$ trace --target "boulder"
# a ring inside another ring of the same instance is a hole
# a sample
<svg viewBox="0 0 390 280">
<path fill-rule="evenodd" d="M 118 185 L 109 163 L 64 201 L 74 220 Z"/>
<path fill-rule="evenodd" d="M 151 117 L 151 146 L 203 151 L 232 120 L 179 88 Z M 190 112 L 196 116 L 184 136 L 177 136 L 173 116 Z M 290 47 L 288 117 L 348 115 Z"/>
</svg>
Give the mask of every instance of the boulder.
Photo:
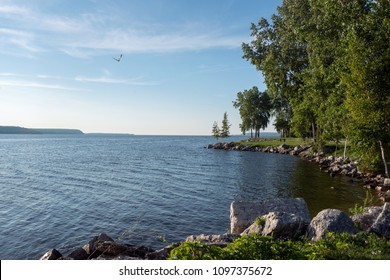
<svg viewBox="0 0 390 280">
<path fill-rule="evenodd" d="M 240 234 L 243 235 L 248 235 L 254 233 L 263 234 L 264 224 L 259 224 L 255 222 L 247 228 Z M 266 216 L 261 216 L 264 217 Z"/>
<path fill-rule="evenodd" d="M 62 254 L 54 248 L 50 250 L 43 255 L 40 259 L 41 260 L 56 260 L 62 257 Z"/>
<path fill-rule="evenodd" d="M 172 250 L 182 244 L 179 242 L 170 245 L 159 250 L 157 250 L 153 252 L 147 253 L 145 257 L 146 260 L 166 260 L 169 256 L 169 255 Z"/>
<path fill-rule="evenodd" d="M 245 235 L 253 233 L 257 233 L 266 236 L 272 236 L 276 239 L 295 239 L 305 234 L 308 225 L 308 221 L 305 221 L 303 218 L 292 213 L 278 212 L 271 212 L 266 215 L 261 216 L 261 223 L 256 222 L 254 223 L 246 229 L 244 231 L 241 235 Z"/>
<path fill-rule="evenodd" d="M 262 231 L 262 235 L 268 236 L 268 235 L 272 236 L 277 239 L 295 239 L 299 237 L 304 235 L 308 226 L 309 222 L 300 216 L 296 215 L 292 213 L 278 212 L 271 212 L 265 216 L 264 215 L 265 221 L 264 227 Z"/>
<path fill-rule="evenodd" d="M 354 234 L 358 232 L 358 228 L 354 224 L 352 220 L 348 215 L 341 211 L 336 209 L 325 209 L 318 213 L 316 217 L 313 218 L 309 225 L 308 230 L 308 238 L 312 240 L 317 241 L 325 237 L 326 233 L 330 232 L 341 233 L 347 233 Z"/>
<path fill-rule="evenodd" d="M 371 231 L 375 233 L 388 239 L 390 239 L 390 203 L 386 202 L 383 207 L 382 211 L 378 216 L 371 228 Z"/>
<path fill-rule="evenodd" d="M 115 256 L 103 254 L 96 258 L 96 260 L 144 260 L 141 258 L 137 257 L 133 257 L 126 255 L 119 255 Z"/>
<path fill-rule="evenodd" d="M 89 258 L 89 254 L 87 254 L 87 253 L 83 248 L 79 247 L 72 251 L 67 257 L 74 260 L 87 260 Z"/>
<path fill-rule="evenodd" d="M 114 242 L 114 241 L 111 237 L 104 233 L 100 233 L 98 236 L 94 236 L 88 243 L 83 246 L 84 251 L 88 254 L 90 258 L 94 258 L 101 254 L 101 252 L 98 252 L 97 248 L 99 243 L 101 243 L 107 241 Z"/>
<path fill-rule="evenodd" d="M 386 191 L 390 190 L 390 180 L 389 178 L 385 178 L 383 184 L 383 186 L 382 191 Z"/>
<path fill-rule="evenodd" d="M 241 235 L 236 234 L 232 234 L 214 235 L 208 235 L 203 234 L 199 235 L 191 235 L 187 237 L 185 241 L 190 242 L 194 242 L 196 241 L 209 244 L 215 244 L 213 245 L 220 244 L 225 244 L 230 243 L 235 239 L 239 237 Z"/>
<path fill-rule="evenodd" d="M 371 207 L 365 207 L 363 213 L 351 216 L 352 221 L 353 221 L 358 228 L 364 231 L 369 231 L 383 209 L 383 207 L 379 206 L 375 206 Z"/>
<path fill-rule="evenodd" d="M 271 212 L 279 212 L 292 213 L 296 215 L 301 217 L 305 222 L 310 223 L 310 216 L 308 208 L 306 202 L 301 198 L 281 198 L 279 199 L 266 200 L 260 201 L 243 201 L 241 200 L 232 202 L 230 208 L 231 233 L 241 233 L 249 226 L 253 223 L 258 216 L 266 215 Z"/>
</svg>

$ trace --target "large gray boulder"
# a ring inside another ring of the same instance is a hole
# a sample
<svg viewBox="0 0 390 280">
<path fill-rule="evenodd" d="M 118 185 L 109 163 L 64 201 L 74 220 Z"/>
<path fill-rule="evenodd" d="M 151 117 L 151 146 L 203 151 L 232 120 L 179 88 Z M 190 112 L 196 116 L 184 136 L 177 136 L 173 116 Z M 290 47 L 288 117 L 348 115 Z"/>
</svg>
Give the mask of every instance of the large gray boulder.
<svg viewBox="0 0 390 280">
<path fill-rule="evenodd" d="M 326 233 L 330 232 L 339 233 L 347 233 L 354 234 L 358 232 L 358 228 L 354 224 L 352 220 L 348 215 L 341 211 L 336 209 L 325 209 L 318 213 L 316 217 L 313 218 L 309 225 L 308 230 L 308 238 L 312 240 L 317 241 L 325 237 Z"/>
<path fill-rule="evenodd" d="M 111 237 L 104 233 L 100 233 L 99 235 L 93 237 L 88 243 L 83 246 L 84 251 L 89 255 L 89 258 L 95 258 L 101 254 L 102 252 L 99 251 L 98 248 L 99 247 L 101 243 L 106 242 L 114 242 L 114 241 Z"/>
<path fill-rule="evenodd" d="M 299 237 L 304 235 L 309 224 L 309 222 L 300 216 L 292 213 L 278 212 L 272 212 L 264 216 L 265 220 L 264 228 L 261 234 L 267 236 L 272 236 L 277 239 L 295 239 Z"/>
<path fill-rule="evenodd" d="M 271 212 L 277 212 L 292 213 L 302 218 L 304 222 L 310 223 L 310 216 L 308 208 L 306 203 L 303 198 L 282 198 L 280 199 L 276 199 L 259 201 L 232 201 L 230 209 L 231 233 L 236 233 L 240 234 L 249 226 L 253 223 L 258 216 L 262 216 L 267 214 Z"/>
<path fill-rule="evenodd" d="M 381 212 L 374 223 L 371 228 L 371 231 L 375 233 L 388 239 L 390 239 L 390 203 L 385 203 Z"/>
<path fill-rule="evenodd" d="M 370 231 L 371 228 L 375 222 L 382 211 L 384 207 L 378 206 L 374 206 L 370 207 L 365 207 L 362 214 L 356 214 L 352 216 L 351 217 L 352 220 L 358 228 L 364 231 Z"/>
<path fill-rule="evenodd" d="M 266 215 L 261 216 L 259 220 L 246 229 L 244 231 L 241 235 L 245 235 L 253 233 L 257 233 L 266 236 L 271 236 L 277 239 L 296 239 L 301 236 L 305 235 L 307 227 L 309 223 L 301 217 L 296 215 L 292 213 L 278 212 L 271 212 Z"/>
</svg>

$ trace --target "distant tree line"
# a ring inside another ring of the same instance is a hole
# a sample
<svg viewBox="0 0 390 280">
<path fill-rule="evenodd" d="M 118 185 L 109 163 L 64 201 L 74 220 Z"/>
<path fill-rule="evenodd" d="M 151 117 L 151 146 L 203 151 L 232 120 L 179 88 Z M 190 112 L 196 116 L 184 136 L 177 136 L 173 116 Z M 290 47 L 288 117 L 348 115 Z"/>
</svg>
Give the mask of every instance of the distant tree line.
<svg viewBox="0 0 390 280">
<path fill-rule="evenodd" d="M 266 126 L 271 112 L 275 115 L 275 127 L 283 136 L 312 137 L 320 150 L 325 141 L 335 141 L 348 140 L 360 158 L 362 167 L 368 170 L 377 170 L 381 167 L 388 174 L 385 157 L 388 155 L 390 135 L 390 0 L 285 0 L 270 20 L 261 18 L 257 24 L 251 24 L 252 42 L 242 44 L 245 59 L 251 62 L 263 74 L 267 90 L 261 94 L 256 87 L 237 94 L 237 100 L 232 104 L 239 109 L 242 120 L 241 131 L 253 131 L 258 136 L 260 130 Z"/>
</svg>

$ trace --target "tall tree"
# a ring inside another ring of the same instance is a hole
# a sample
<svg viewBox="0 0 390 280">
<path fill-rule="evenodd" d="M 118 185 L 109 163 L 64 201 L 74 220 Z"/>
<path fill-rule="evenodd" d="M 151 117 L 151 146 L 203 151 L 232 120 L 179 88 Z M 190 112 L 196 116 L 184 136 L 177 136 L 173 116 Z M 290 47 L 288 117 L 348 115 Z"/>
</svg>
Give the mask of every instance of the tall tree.
<svg viewBox="0 0 390 280">
<path fill-rule="evenodd" d="M 363 163 L 366 168 L 371 169 L 380 166 L 381 162 L 386 176 L 388 176 L 388 170 L 385 156 L 388 152 L 390 137 L 390 77 L 388 73 L 390 73 L 390 1 L 379 0 L 377 1 L 366 1 L 365 5 L 355 6 L 354 8 L 360 10 L 362 16 L 351 26 L 348 36 L 346 40 L 348 44 L 348 55 L 347 59 L 348 71 L 344 73 L 343 78 L 347 89 L 346 104 L 348 110 L 350 121 L 350 131 L 353 143 L 360 152 L 362 156 Z"/>
<path fill-rule="evenodd" d="M 215 120 L 212 127 L 212 134 L 215 139 L 216 137 L 217 142 L 220 137 L 220 130 L 218 126 L 218 124 Z"/>
<path fill-rule="evenodd" d="M 223 116 L 222 125 L 220 132 L 220 136 L 221 138 L 225 138 L 230 136 L 230 126 L 228 119 L 227 112 L 225 112 Z"/>
<path fill-rule="evenodd" d="M 240 125 L 241 131 L 245 134 L 249 129 L 253 138 L 253 131 L 256 137 L 260 137 L 260 130 L 266 128 L 269 122 L 270 117 L 272 108 L 272 104 L 270 96 L 265 92 L 260 92 L 257 87 L 253 87 L 252 89 L 237 93 L 237 97 L 235 101 L 233 101 L 233 106 L 239 109 L 240 114 L 242 122 Z"/>
</svg>

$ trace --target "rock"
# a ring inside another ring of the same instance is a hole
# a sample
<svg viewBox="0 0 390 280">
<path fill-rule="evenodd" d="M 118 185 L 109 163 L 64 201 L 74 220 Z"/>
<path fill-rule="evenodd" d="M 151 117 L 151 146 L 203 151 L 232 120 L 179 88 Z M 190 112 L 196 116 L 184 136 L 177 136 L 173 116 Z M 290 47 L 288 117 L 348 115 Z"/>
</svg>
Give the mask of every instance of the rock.
<svg viewBox="0 0 390 280">
<path fill-rule="evenodd" d="M 277 199 L 260 201 L 232 201 L 230 209 L 231 233 L 239 233 L 243 232 L 246 228 L 252 224 L 258 216 L 262 216 L 271 212 L 279 212 L 292 213 L 298 216 L 302 217 L 302 219 L 308 223 L 310 222 L 310 216 L 308 208 L 306 202 L 301 198 L 285 198 L 281 199 Z"/>
<path fill-rule="evenodd" d="M 140 247 L 124 244 L 117 243 L 112 241 L 102 241 L 104 242 L 99 242 L 96 247 L 96 251 L 100 253 L 99 255 L 109 256 L 119 256 L 119 255 L 132 257 L 144 259 L 147 253 L 150 253 L 155 251 L 151 249 L 144 246 L 140 246 Z"/>
<path fill-rule="evenodd" d="M 264 226 L 264 224 L 259 224 L 255 222 L 247 228 L 240 234 L 243 235 L 248 235 L 254 233 L 262 234 Z M 261 216 L 264 217 L 266 216 Z"/>
<path fill-rule="evenodd" d="M 296 215 L 292 213 L 278 212 L 271 212 L 265 216 L 264 215 L 265 221 L 264 227 L 261 235 L 270 235 L 277 239 L 295 239 L 305 234 L 309 222 L 300 216 Z"/>
<path fill-rule="evenodd" d="M 325 209 L 318 213 L 317 216 L 312 219 L 308 228 L 308 238 L 312 240 L 317 241 L 325 237 L 326 233 L 330 232 L 341 233 L 347 233 L 354 234 L 358 232 L 357 228 L 354 224 L 351 218 L 343 212 L 339 210 L 335 209 Z"/>
<path fill-rule="evenodd" d="M 245 229 L 241 235 L 247 235 L 252 233 L 256 233 L 260 234 L 264 236 L 272 236 L 276 239 L 295 239 L 305 234 L 308 225 L 308 221 L 305 221 L 303 218 L 292 213 L 278 212 L 271 212 L 266 215 L 261 216 L 262 223 L 258 223 L 256 222 L 246 229 Z"/>
<path fill-rule="evenodd" d="M 58 251 L 56 249 L 52 249 L 50 250 L 43 255 L 40 259 L 41 260 L 56 260 L 62 257 L 62 254 Z"/>
<path fill-rule="evenodd" d="M 169 246 L 153 252 L 147 253 L 145 257 L 146 260 L 166 260 L 169 256 L 170 252 L 175 248 L 179 246 L 182 243 L 178 242 L 180 243 L 177 243 L 170 245 Z"/>
<path fill-rule="evenodd" d="M 141 258 L 137 257 L 133 257 L 126 255 L 119 255 L 115 256 L 103 254 L 99 256 L 96 260 L 144 260 Z"/>
<path fill-rule="evenodd" d="M 206 235 L 203 234 L 199 235 L 191 235 L 187 237 L 185 241 L 190 242 L 194 242 L 196 241 L 209 244 L 225 244 L 230 243 L 235 239 L 239 237 L 241 235 L 235 234 L 213 235 Z"/>
<path fill-rule="evenodd" d="M 378 217 L 381 212 L 382 212 L 383 208 L 384 207 L 378 206 L 374 206 L 376 207 L 365 207 L 363 213 L 351 216 L 352 221 L 356 224 L 358 228 L 364 231 L 369 231 Z"/>
<path fill-rule="evenodd" d="M 375 233 L 388 239 L 390 239 L 390 203 L 386 202 L 383 207 L 382 211 L 379 215 L 374 223 L 371 228 L 371 231 Z"/>
<path fill-rule="evenodd" d="M 89 254 L 87 254 L 87 253 L 83 248 L 79 247 L 80 248 L 77 248 L 68 255 L 67 257 L 72 259 L 75 260 L 87 260 L 89 258 Z"/>
<path fill-rule="evenodd" d="M 385 192 L 389 190 L 390 190 L 390 180 L 389 178 L 385 178 L 384 181 L 382 191 L 386 191 Z"/>
<path fill-rule="evenodd" d="M 111 237 L 104 233 L 102 233 L 97 236 L 94 236 L 88 243 L 83 246 L 83 248 L 85 251 L 89 256 L 89 258 L 95 258 L 102 253 L 97 250 L 97 248 L 98 244 L 102 242 L 107 241 L 114 242 L 114 241 Z"/>
</svg>

